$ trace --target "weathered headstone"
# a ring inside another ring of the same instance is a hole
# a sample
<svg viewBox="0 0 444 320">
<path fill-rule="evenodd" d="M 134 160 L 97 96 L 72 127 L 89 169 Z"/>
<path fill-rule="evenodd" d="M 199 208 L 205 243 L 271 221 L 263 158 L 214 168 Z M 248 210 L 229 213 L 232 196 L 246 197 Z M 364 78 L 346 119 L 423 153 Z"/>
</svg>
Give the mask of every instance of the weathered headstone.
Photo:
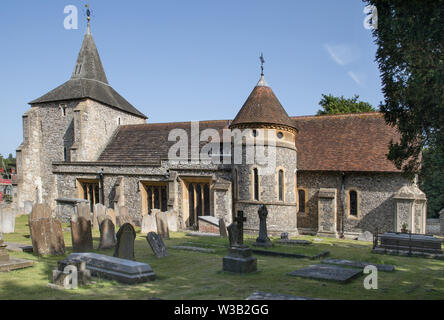
<svg viewBox="0 0 444 320">
<path fill-rule="evenodd" d="M 117 234 L 117 243 L 115 248 L 114 257 L 130 260 L 135 260 L 134 251 L 134 242 L 136 237 L 136 233 L 133 226 L 129 223 L 124 223 L 120 228 Z"/>
<path fill-rule="evenodd" d="M 63 255 L 65 252 L 65 247 L 61 222 L 51 217 L 51 211 L 48 205 L 44 204 L 35 204 L 33 210 L 29 218 L 29 225 L 33 248 L 33 252 L 39 255 Z"/>
<path fill-rule="evenodd" d="M 106 211 L 106 216 L 110 218 L 116 228 L 117 225 L 116 222 L 116 215 L 114 210 L 110 208 L 107 208 Z"/>
<path fill-rule="evenodd" d="M 141 233 L 144 234 L 148 234 L 149 232 L 153 232 L 157 233 L 157 225 L 156 220 L 155 213 L 152 214 L 143 216 L 141 226 Z"/>
<path fill-rule="evenodd" d="M 93 245 L 91 221 L 84 218 L 84 217 L 73 215 L 71 219 L 71 224 L 72 246 L 74 252 L 91 252 L 93 249 Z"/>
<path fill-rule="evenodd" d="M 116 240 L 115 227 L 112 221 L 107 217 L 101 222 L 100 227 L 100 237 L 99 250 L 103 250 L 111 248 L 114 248 L 116 245 Z"/>
<path fill-rule="evenodd" d="M 14 233 L 15 229 L 15 211 L 13 208 L 0 206 L 0 232 L 7 234 L 8 233 Z"/>
<path fill-rule="evenodd" d="M 227 236 L 227 228 L 225 222 L 223 218 L 222 218 L 220 219 L 219 220 L 219 232 L 221 237 L 226 238 Z"/>
<path fill-rule="evenodd" d="M 169 239 L 169 238 L 168 218 L 165 212 L 157 212 L 156 217 L 156 223 L 157 227 L 158 235 L 164 239 Z"/>
<path fill-rule="evenodd" d="M 162 257 L 168 256 L 168 252 L 164 243 L 161 237 L 155 233 L 153 232 L 149 232 L 146 238 L 149 244 L 157 258 L 164 258 Z"/>
<path fill-rule="evenodd" d="M 258 213 L 258 214 L 260 221 L 259 232 L 259 236 L 256 240 L 256 242 L 252 245 L 256 246 L 267 247 L 272 247 L 273 245 L 268 236 L 267 231 L 267 219 L 268 211 L 265 205 L 261 204 L 259 208 Z"/>
<path fill-rule="evenodd" d="M 371 232 L 367 231 L 364 232 L 359 235 L 357 240 L 359 241 L 363 241 L 372 242 L 373 240 L 373 234 Z"/>
<path fill-rule="evenodd" d="M 81 202 L 76 205 L 77 211 L 77 215 L 91 221 L 92 220 L 92 216 L 90 210 L 90 205 L 89 203 Z"/>
<path fill-rule="evenodd" d="M 130 216 L 127 208 L 122 206 L 118 208 L 119 216 L 118 215 L 119 226 L 122 226 L 127 223 L 131 224 L 133 227 L 134 229 L 135 225 L 135 224 L 131 216 Z"/>
<path fill-rule="evenodd" d="M 174 211 L 169 211 L 165 213 L 167 217 L 168 227 L 169 231 L 175 232 L 179 231 L 178 230 L 177 213 Z"/>
<path fill-rule="evenodd" d="M 106 214 L 106 207 L 103 205 L 99 203 L 98 203 L 94 205 L 93 220 L 93 227 L 96 229 L 98 229 L 101 223 L 105 218 Z"/>
<path fill-rule="evenodd" d="M 223 258 L 223 270 L 225 271 L 237 273 L 248 273 L 257 271 L 257 259 L 252 256 L 252 250 L 248 246 L 244 245 L 243 240 L 243 223 L 247 220 L 243 215 L 243 211 L 238 211 L 237 217 L 235 218 L 233 223 L 228 227 L 230 246 L 228 253 L 228 255 Z"/>
</svg>

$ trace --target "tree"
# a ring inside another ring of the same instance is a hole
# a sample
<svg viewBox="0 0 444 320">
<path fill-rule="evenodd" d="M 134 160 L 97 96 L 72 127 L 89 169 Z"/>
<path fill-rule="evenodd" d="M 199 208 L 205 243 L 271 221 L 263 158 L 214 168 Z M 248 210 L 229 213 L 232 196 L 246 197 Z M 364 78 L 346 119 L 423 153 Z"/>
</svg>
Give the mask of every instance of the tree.
<svg viewBox="0 0 444 320">
<path fill-rule="evenodd" d="M 428 148 L 423 151 L 423 163 L 421 173 L 419 177 L 421 189 L 426 193 L 428 199 L 427 206 L 427 212 L 429 217 L 438 217 L 440 210 L 444 208 L 444 153 Z"/>
<path fill-rule="evenodd" d="M 336 114 L 352 113 L 369 112 L 374 112 L 375 110 L 368 102 L 358 101 L 359 97 L 360 96 L 356 95 L 351 99 L 347 99 L 342 96 L 340 97 L 336 97 L 330 94 L 328 95 L 323 94 L 321 100 L 318 104 L 324 109 L 318 111 L 317 115 Z"/>
<path fill-rule="evenodd" d="M 384 101 L 380 107 L 387 123 L 398 128 L 401 135 L 399 141 L 391 141 L 388 157 L 396 167 L 411 176 L 420 172 L 421 164 L 421 153 L 424 148 L 443 154 L 444 150 L 444 12 L 444 0 L 411 0 L 407 1 L 393 0 L 363 0 L 365 3 L 376 6 L 378 14 L 378 26 L 373 32 L 377 49 L 376 60 L 380 68 L 384 97 Z"/>
</svg>

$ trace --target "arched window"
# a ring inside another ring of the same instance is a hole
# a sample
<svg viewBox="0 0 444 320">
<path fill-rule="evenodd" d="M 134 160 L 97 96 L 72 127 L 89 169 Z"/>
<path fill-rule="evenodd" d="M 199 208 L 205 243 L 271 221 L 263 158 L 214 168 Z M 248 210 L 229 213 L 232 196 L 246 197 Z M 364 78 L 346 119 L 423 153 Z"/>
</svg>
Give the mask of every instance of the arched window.
<svg viewBox="0 0 444 320">
<path fill-rule="evenodd" d="M 356 191 L 352 190 L 350 191 L 349 192 L 349 201 L 350 215 L 355 216 L 359 215 L 358 214 L 358 196 Z"/>
<path fill-rule="evenodd" d="M 279 197 L 279 201 L 283 201 L 284 193 L 284 174 L 283 170 L 279 170 L 278 175 L 278 186 L 279 190 L 278 191 Z"/>
<path fill-rule="evenodd" d="M 254 194 L 254 200 L 259 201 L 259 181 L 258 170 L 259 169 L 255 168 L 253 170 L 253 176 Z"/>
<path fill-rule="evenodd" d="M 299 211 L 299 212 L 304 213 L 305 213 L 306 209 L 306 194 L 305 190 L 301 189 L 299 189 L 298 192 Z"/>
</svg>

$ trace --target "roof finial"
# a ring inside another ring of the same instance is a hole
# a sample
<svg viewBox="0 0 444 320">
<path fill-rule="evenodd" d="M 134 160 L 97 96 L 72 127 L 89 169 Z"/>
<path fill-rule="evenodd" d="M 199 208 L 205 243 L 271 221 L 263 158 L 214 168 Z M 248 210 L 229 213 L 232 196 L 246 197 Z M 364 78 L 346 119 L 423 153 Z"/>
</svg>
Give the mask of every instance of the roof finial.
<svg viewBox="0 0 444 320">
<path fill-rule="evenodd" d="M 262 52 L 260 57 L 261 65 L 261 76 L 264 76 L 264 65 L 265 61 L 263 55 L 263 54 Z"/>
<path fill-rule="evenodd" d="M 88 25 L 90 24 L 91 16 L 90 6 L 91 5 L 87 4 L 85 6 L 87 10 L 86 9 L 86 13 L 88 24 Z"/>
</svg>

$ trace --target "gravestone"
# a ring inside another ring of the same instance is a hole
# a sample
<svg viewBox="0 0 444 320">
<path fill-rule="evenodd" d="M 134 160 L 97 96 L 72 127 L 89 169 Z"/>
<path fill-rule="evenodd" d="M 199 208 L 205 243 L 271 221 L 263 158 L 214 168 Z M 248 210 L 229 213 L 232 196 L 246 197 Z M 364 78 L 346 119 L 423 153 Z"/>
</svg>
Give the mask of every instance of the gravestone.
<svg viewBox="0 0 444 320">
<path fill-rule="evenodd" d="M 156 217 L 156 223 L 158 235 L 164 239 L 169 239 L 169 238 L 168 218 L 165 212 L 157 212 Z"/>
<path fill-rule="evenodd" d="M 155 280 L 155 275 L 151 267 L 147 264 L 108 256 L 94 253 L 73 253 L 68 256 L 66 260 L 73 261 L 86 262 L 86 269 L 90 271 L 92 276 L 97 277 L 101 277 L 117 281 L 126 284 L 130 284 L 141 283 L 153 280 Z"/>
<path fill-rule="evenodd" d="M 169 211 L 164 213 L 167 215 L 168 229 L 169 231 L 176 232 L 178 231 L 177 215 L 176 211 Z"/>
<path fill-rule="evenodd" d="M 93 245 L 91 221 L 81 216 L 73 215 L 71 219 L 71 224 L 72 246 L 74 252 L 91 252 L 93 249 Z"/>
<path fill-rule="evenodd" d="M 141 233 L 143 234 L 147 234 L 151 232 L 153 232 L 157 233 L 157 225 L 156 220 L 155 213 L 152 214 L 143 216 L 141 226 Z"/>
<path fill-rule="evenodd" d="M 362 275 L 362 269 L 358 269 L 346 268 L 330 265 L 322 264 L 312 265 L 308 267 L 289 273 L 289 275 L 299 277 L 320 280 L 326 280 L 339 282 L 343 283 L 348 281 L 357 276 Z"/>
<path fill-rule="evenodd" d="M 15 229 L 15 210 L 12 208 L 8 207 L 4 207 L 0 205 L 0 232 L 6 234 L 10 233 L 14 233 Z"/>
<path fill-rule="evenodd" d="M 219 232 L 221 237 L 226 238 L 227 236 L 227 229 L 224 219 L 220 218 L 222 219 L 219 219 Z"/>
<path fill-rule="evenodd" d="M 90 204 L 85 202 L 81 202 L 76 205 L 77 215 L 91 221 L 92 220 L 92 216 L 90 210 Z"/>
<path fill-rule="evenodd" d="M 258 213 L 258 214 L 260 221 L 259 232 L 259 236 L 256 240 L 256 242 L 252 245 L 256 246 L 267 247 L 272 247 L 273 245 L 270 240 L 267 233 L 267 221 L 268 211 L 265 205 L 261 204 L 259 208 Z"/>
<path fill-rule="evenodd" d="M 280 239 L 283 240 L 289 240 L 289 234 L 286 232 L 282 232 L 284 233 L 281 233 Z"/>
<path fill-rule="evenodd" d="M 213 216 L 199 216 L 198 219 L 198 231 L 202 233 L 207 233 L 218 234 L 220 233 L 219 226 L 219 219 Z"/>
<path fill-rule="evenodd" d="M 243 223 L 247 220 L 244 216 L 242 211 L 238 211 L 237 217 L 235 218 L 233 223 L 228 227 L 230 246 L 228 253 L 228 255 L 223 258 L 223 270 L 225 271 L 237 273 L 248 273 L 257 271 L 257 259 L 252 256 L 252 250 L 248 246 L 244 245 L 243 240 Z"/>
<path fill-rule="evenodd" d="M 65 252 L 65 247 L 61 222 L 51 217 L 51 211 L 48 205 L 44 204 L 34 204 L 33 210 L 29 218 L 29 225 L 31 238 L 32 240 L 33 252 L 39 255 L 63 255 Z"/>
<path fill-rule="evenodd" d="M 93 227 L 96 229 L 98 229 L 102 221 L 105 219 L 106 215 L 106 207 L 103 205 L 99 203 L 98 203 L 94 205 L 93 222 Z"/>
<path fill-rule="evenodd" d="M 103 250 L 113 248 L 116 246 L 116 240 L 115 227 L 112 221 L 107 216 L 101 223 L 99 228 L 100 232 L 100 241 L 98 249 Z"/>
<path fill-rule="evenodd" d="M 5 272 L 23 268 L 29 267 L 33 265 L 33 261 L 22 259 L 10 258 L 6 248 L 8 246 L 4 243 L 2 233 L 0 233 L 0 272 Z"/>
<path fill-rule="evenodd" d="M 115 248 L 114 257 L 130 260 L 135 260 L 134 251 L 134 242 L 136 237 L 136 233 L 133 226 L 129 223 L 125 223 L 125 224 L 121 226 L 117 234 L 117 243 Z"/>
<path fill-rule="evenodd" d="M 367 231 L 364 232 L 359 235 L 357 240 L 360 241 L 372 242 L 373 240 L 373 234 L 371 232 Z"/>
<path fill-rule="evenodd" d="M 131 216 L 130 216 L 127 208 L 123 206 L 118 208 L 119 215 L 118 217 L 119 225 L 120 227 L 127 223 L 131 224 L 134 229 L 135 225 L 135 224 Z"/>
<path fill-rule="evenodd" d="M 162 258 L 169 255 L 168 254 L 168 253 L 165 245 L 161 237 L 155 233 L 153 232 L 149 232 L 146 238 L 149 244 L 157 258 Z"/>
<path fill-rule="evenodd" d="M 25 215 L 27 215 L 31 214 L 33 206 L 33 202 L 28 200 L 26 201 L 24 201 L 24 211 L 23 211 Z"/>
<path fill-rule="evenodd" d="M 116 221 L 116 215 L 114 209 L 111 208 L 107 208 L 105 212 L 107 217 L 109 217 L 113 223 L 115 228 L 117 226 Z"/>
</svg>

